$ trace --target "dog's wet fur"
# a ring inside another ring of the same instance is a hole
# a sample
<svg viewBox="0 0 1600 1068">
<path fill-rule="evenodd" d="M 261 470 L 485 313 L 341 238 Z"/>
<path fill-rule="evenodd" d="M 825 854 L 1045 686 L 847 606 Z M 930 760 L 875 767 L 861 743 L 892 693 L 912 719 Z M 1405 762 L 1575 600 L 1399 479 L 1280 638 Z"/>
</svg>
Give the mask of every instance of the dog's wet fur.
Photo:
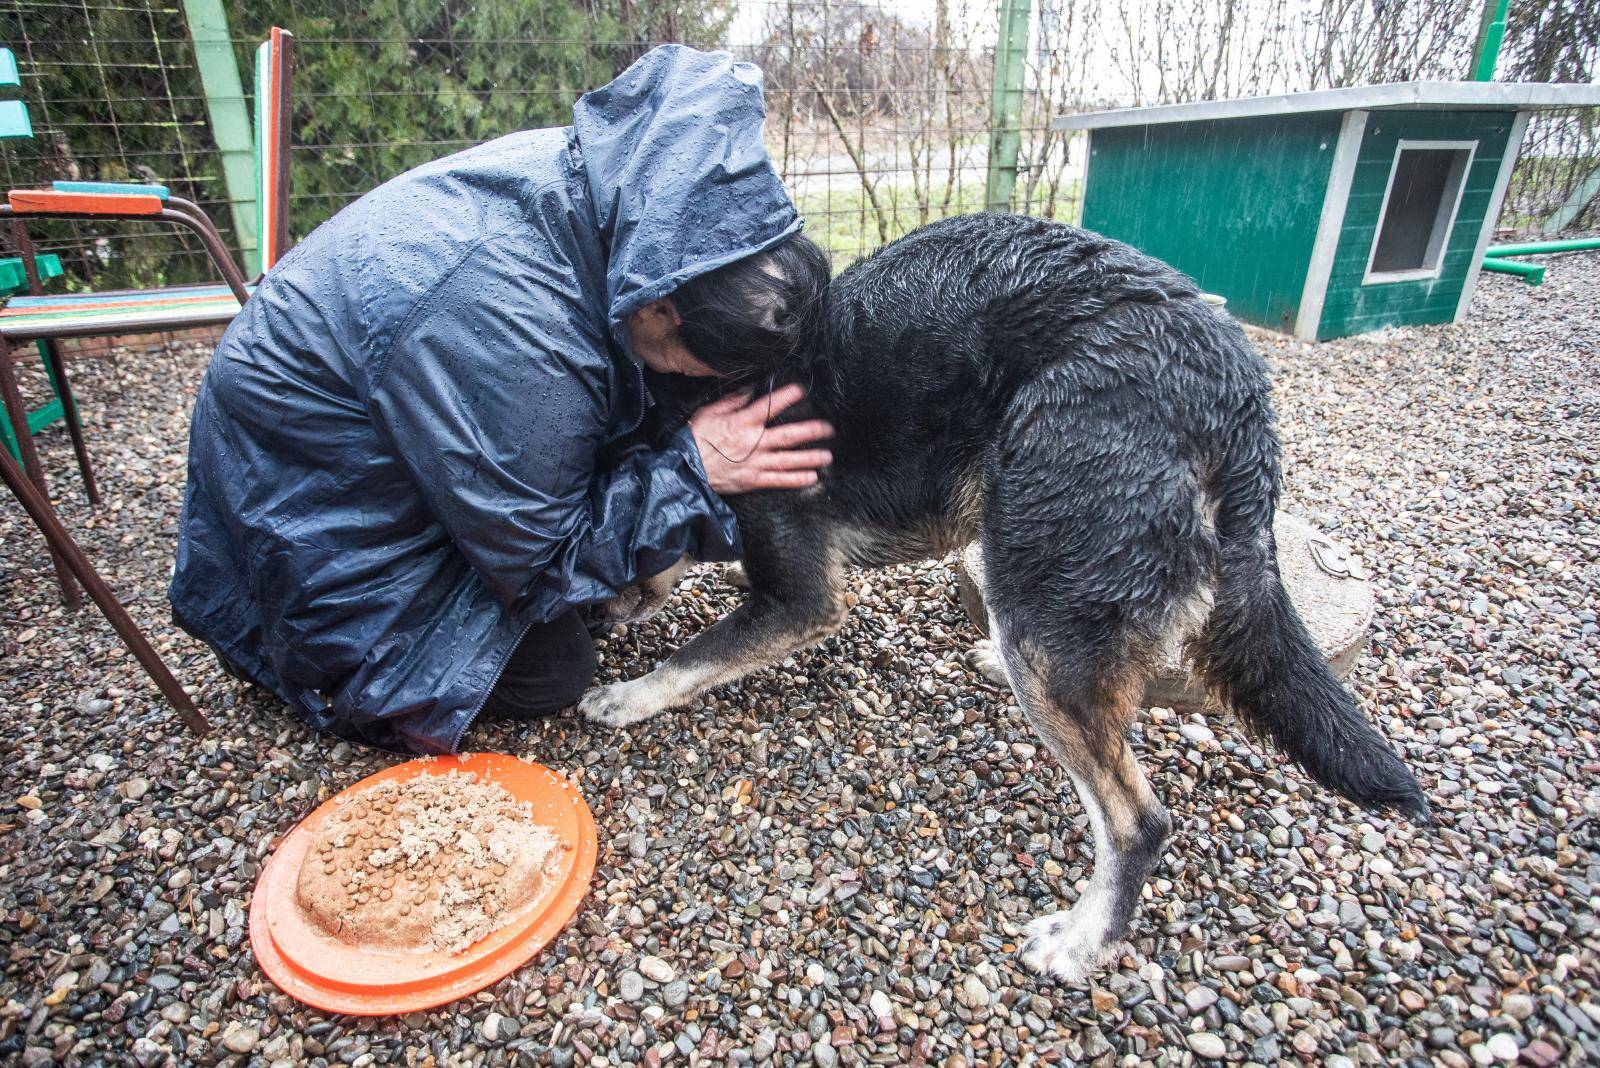
<svg viewBox="0 0 1600 1068">
<path fill-rule="evenodd" d="M 928 225 L 851 267 L 832 283 L 813 352 L 785 374 L 809 387 L 808 403 L 784 418 L 825 417 L 835 425 L 834 463 L 814 490 L 748 493 L 728 500 L 740 521 L 748 600 L 648 675 L 592 690 L 580 705 L 588 719 L 615 726 L 636 723 L 814 644 L 843 626 L 845 567 L 880 567 L 932 558 L 977 539 L 984 554 L 991 641 L 989 671 L 1008 679 L 1024 712 L 1073 779 L 1096 838 L 1095 874 L 1073 907 L 1032 922 L 1022 953 L 1027 965 L 1067 981 L 1080 980 L 1112 959 L 1172 825 L 1126 740 L 1145 678 L 1165 645 L 1180 640 L 1216 698 L 1328 788 L 1369 809 L 1393 808 L 1421 822 L 1429 812 L 1416 781 L 1333 676 L 1286 595 L 1277 570 L 1272 521 L 1282 478 L 1266 367 L 1233 319 L 1202 301 L 1192 280 L 1127 246 L 1074 227 L 1009 215 L 977 214 Z M 705 400 L 703 379 L 653 382 L 670 422 Z"/>
</svg>

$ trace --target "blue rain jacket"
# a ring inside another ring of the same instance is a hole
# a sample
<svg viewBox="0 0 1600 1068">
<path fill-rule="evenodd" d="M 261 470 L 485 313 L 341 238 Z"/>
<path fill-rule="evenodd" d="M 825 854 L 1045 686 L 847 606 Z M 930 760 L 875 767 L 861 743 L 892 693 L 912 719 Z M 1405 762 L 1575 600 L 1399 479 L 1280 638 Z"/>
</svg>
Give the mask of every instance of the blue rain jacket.
<svg viewBox="0 0 1600 1068">
<path fill-rule="evenodd" d="M 764 152 L 761 72 L 726 55 L 665 45 L 576 103 L 572 127 L 514 134 L 403 174 L 349 206 L 308 237 L 270 272 L 224 335 L 198 393 L 191 430 L 188 480 L 170 599 L 178 623 L 291 705 L 307 723 L 369 744 L 426 752 L 455 752 L 526 626 L 611 595 L 688 553 L 707 561 L 738 556 L 736 521 L 711 489 L 687 429 L 660 451 L 634 454 L 610 470 L 596 468 L 604 445 L 638 427 L 649 401 L 622 324 L 628 315 L 697 275 L 779 243 L 801 228 L 797 212 Z"/>
</svg>

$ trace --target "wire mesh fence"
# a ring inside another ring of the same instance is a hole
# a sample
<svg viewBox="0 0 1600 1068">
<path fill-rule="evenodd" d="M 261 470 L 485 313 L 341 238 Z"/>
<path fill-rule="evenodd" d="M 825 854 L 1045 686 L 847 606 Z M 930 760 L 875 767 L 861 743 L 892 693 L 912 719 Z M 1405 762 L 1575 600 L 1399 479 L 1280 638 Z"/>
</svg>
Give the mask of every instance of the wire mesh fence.
<svg viewBox="0 0 1600 1068">
<path fill-rule="evenodd" d="M 1586 190 L 1589 200 L 1574 199 L 1572 213 L 1559 216 L 1564 230 L 1591 230 L 1600 227 L 1600 160 L 1600 129 L 1595 109 L 1584 111 L 1560 111 L 1535 115 L 1524 138 L 1522 153 L 1508 189 L 1500 225 L 1516 229 L 1542 228 L 1579 190 Z"/>
<path fill-rule="evenodd" d="M 296 34 L 290 229 L 301 237 L 347 202 L 412 166 L 515 130 L 566 122 L 573 100 L 663 40 L 729 48 L 767 72 L 769 150 L 810 227 L 841 264 L 931 219 L 985 207 L 1001 9 L 1007 0 L 198 0 L 7 0 L 0 4 L 0 43 L 16 51 L 37 136 L 0 149 L 0 179 L 13 189 L 61 178 L 161 182 L 203 206 L 235 248 L 241 241 L 230 202 L 252 194 L 227 182 L 190 25 L 202 7 L 221 8 L 242 85 L 249 86 L 254 46 L 274 24 Z M 1386 0 L 1382 20 L 1338 0 L 1033 0 L 1025 60 L 1015 183 L 1006 207 L 1069 222 L 1079 213 L 1083 145 L 1049 129 L 1050 116 L 1071 110 L 1428 77 L 1459 78 L 1468 65 L 1480 0 Z M 43 250 L 62 254 L 71 287 L 141 286 L 215 278 L 198 244 L 148 225 L 55 223 L 38 226 Z M 1559 116 L 1537 122 L 1513 184 L 1505 220 L 1527 226 L 1548 214 L 1600 164 L 1593 119 Z"/>
<path fill-rule="evenodd" d="M 15 52 L 35 137 L 6 140 L 0 155 L 0 179 L 7 189 L 35 187 L 56 179 L 160 182 L 201 205 L 223 228 L 228 243 L 236 246 L 201 87 L 181 6 L 156 0 L 130 0 L 92 4 L 62 0 L 14 0 L 0 8 L 0 43 Z M 167 227 L 144 223 L 34 222 L 30 227 L 43 252 L 60 254 L 70 284 L 87 287 L 159 285 L 211 277 L 198 241 L 176 237 Z"/>
</svg>

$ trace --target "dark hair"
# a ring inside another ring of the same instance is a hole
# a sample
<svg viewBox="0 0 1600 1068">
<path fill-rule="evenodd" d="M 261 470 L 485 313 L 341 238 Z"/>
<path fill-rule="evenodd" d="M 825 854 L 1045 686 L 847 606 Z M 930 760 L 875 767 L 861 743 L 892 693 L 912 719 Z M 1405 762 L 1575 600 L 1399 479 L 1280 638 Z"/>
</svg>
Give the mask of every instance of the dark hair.
<svg viewBox="0 0 1600 1068">
<path fill-rule="evenodd" d="M 811 240 L 798 234 L 775 246 L 690 279 L 670 295 L 681 319 L 680 337 L 693 355 L 728 380 L 747 384 L 766 379 L 809 346 L 818 329 L 831 272 L 827 254 Z"/>
</svg>

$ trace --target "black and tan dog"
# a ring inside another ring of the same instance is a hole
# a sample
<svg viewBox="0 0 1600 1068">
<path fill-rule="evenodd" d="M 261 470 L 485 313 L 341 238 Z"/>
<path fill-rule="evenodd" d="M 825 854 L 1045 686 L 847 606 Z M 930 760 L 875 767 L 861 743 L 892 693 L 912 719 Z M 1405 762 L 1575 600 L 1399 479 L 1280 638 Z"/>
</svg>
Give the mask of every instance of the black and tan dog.
<svg viewBox="0 0 1600 1068">
<path fill-rule="evenodd" d="M 844 569 L 924 560 L 978 539 L 986 561 L 992 672 L 1007 676 L 1022 708 L 1074 780 L 1090 818 L 1097 846 L 1094 876 L 1073 908 L 1032 922 L 1022 958 L 1037 970 L 1075 981 L 1105 963 L 1118 944 L 1171 826 L 1125 738 L 1147 673 L 1168 643 L 1182 643 L 1217 698 L 1326 786 L 1361 805 L 1428 816 L 1419 786 L 1326 667 L 1279 580 L 1271 525 L 1280 486 L 1279 451 L 1265 366 L 1234 321 L 1202 301 L 1190 279 L 1126 246 L 1077 228 L 988 213 L 931 224 L 846 270 L 832 285 L 814 353 L 789 375 L 810 387 L 809 406 L 835 424 L 834 463 L 816 490 L 748 494 L 729 500 L 740 521 L 750 593 L 746 602 L 644 677 L 591 690 L 580 706 L 589 719 L 616 726 L 635 723 L 780 659 L 842 627 Z M 633 614 L 664 596 L 675 573 L 616 607 Z"/>
</svg>

